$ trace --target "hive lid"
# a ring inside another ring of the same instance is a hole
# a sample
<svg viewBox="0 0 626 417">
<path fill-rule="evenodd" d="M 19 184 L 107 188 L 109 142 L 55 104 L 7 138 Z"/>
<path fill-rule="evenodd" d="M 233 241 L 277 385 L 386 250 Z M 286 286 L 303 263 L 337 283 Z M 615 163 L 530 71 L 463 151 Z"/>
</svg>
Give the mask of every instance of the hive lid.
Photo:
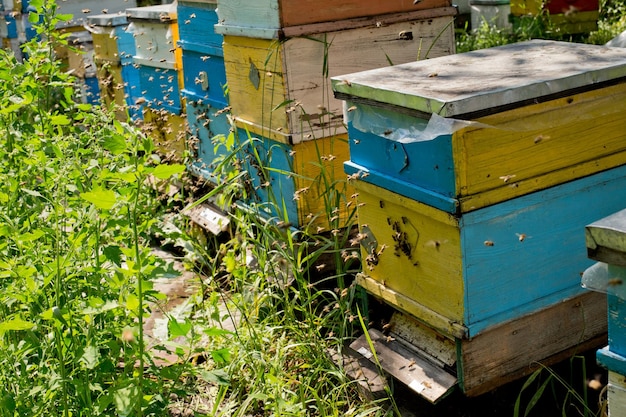
<svg viewBox="0 0 626 417">
<path fill-rule="evenodd" d="M 589 257 L 595 260 L 608 263 L 615 265 L 626 266 L 626 209 L 620 211 L 586 226 L 585 231 L 585 239 Z"/>
<path fill-rule="evenodd" d="M 116 14 L 107 14 L 91 15 L 87 17 L 87 23 L 90 25 L 111 27 L 120 26 L 126 25 L 128 23 L 126 14 L 122 13 Z"/>
<path fill-rule="evenodd" d="M 626 81 L 626 49 L 601 46 L 542 40 L 525 42 L 441 57 L 351 74 L 331 78 L 336 98 L 379 103 L 407 109 L 412 112 L 429 114 L 436 113 L 444 117 L 470 119 L 533 103 L 544 101 L 602 87 L 604 85 Z"/>
<path fill-rule="evenodd" d="M 130 8 L 126 10 L 128 17 L 132 19 L 137 19 L 159 21 L 166 22 L 175 21 L 177 17 L 176 4 L 169 4 Z"/>
</svg>

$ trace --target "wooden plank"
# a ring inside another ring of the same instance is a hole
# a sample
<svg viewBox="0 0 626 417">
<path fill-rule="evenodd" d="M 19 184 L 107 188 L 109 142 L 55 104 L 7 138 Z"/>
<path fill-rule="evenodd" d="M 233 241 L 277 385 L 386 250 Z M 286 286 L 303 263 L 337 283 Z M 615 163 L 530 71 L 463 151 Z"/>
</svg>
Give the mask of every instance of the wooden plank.
<svg viewBox="0 0 626 417">
<path fill-rule="evenodd" d="M 336 364 L 341 367 L 350 379 L 357 382 L 361 396 L 370 400 L 375 400 L 385 398 L 387 394 L 387 379 L 386 375 L 381 375 L 378 369 L 374 364 L 359 353 L 352 350 L 349 346 L 345 346 L 342 352 L 339 353 L 335 351 L 330 352 L 331 357 Z"/>
<path fill-rule="evenodd" d="M 610 349 L 610 345 L 596 351 L 596 357 L 599 364 L 611 371 L 626 375 L 626 357 L 614 352 Z"/>
<path fill-rule="evenodd" d="M 382 2 L 375 0 L 339 0 L 323 2 L 316 0 L 286 1 L 281 1 L 282 23 L 283 27 L 297 26 L 320 22 L 336 22 L 359 17 L 401 13 L 408 14 L 413 11 L 420 10 L 426 10 L 450 6 L 450 2 L 446 0 L 425 0 L 417 2 L 410 0 L 389 0 Z"/>
<path fill-rule="evenodd" d="M 432 403 L 438 402 L 451 392 L 457 382 L 456 377 L 437 367 L 420 357 L 419 352 L 410 350 L 375 329 L 369 329 L 368 333 L 375 351 L 375 357 L 364 334 L 349 346 L 374 363 L 378 360 L 383 369 L 421 396 Z"/>
<path fill-rule="evenodd" d="M 475 51 L 352 74 L 343 75 L 332 79 L 335 92 L 427 113 L 436 113 L 444 117 L 476 118 L 475 114 L 491 108 L 493 113 L 512 108 L 537 100 L 545 101 L 555 99 L 556 95 L 579 88 L 596 89 L 604 82 L 624 78 L 626 74 L 626 53 L 623 49 L 552 41 L 535 40 Z M 542 71 L 535 71 L 540 66 Z"/>
<path fill-rule="evenodd" d="M 510 381 L 531 373 L 539 363 L 548 365 L 573 354 L 592 348 L 606 341 L 606 299 L 601 293 L 587 292 L 578 296 L 496 327 L 489 329 L 469 340 L 461 341 L 460 359 L 463 378 L 461 382 L 464 392 L 469 396 L 479 395 Z"/>
<path fill-rule="evenodd" d="M 334 19 L 320 23 L 314 23 L 297 26 L 289 26 L 281 29 L 285 37 L 293 37 L 324 33 L 340 30 L 357 29 L 362 27 L 387 25 L 402 22 L 406 22 L 414 20 L 424 20 L 433 19 L 438 17 L 455 16 L 458 10 L 454 7 L 446 7 L 450 4 L 442 4 L 434 8 L 423 8 L 417 11 L 380 15 L 375 15 L 346 19 Z M 424 2 L 419 2 L 418 4 L 433 2 L 432 0 L 427 0 Z M 303 3 L 299 2 L 294 4 L 300 5 Z M 317 8 L 319 11 L 319 4 Z"/>
</svg>

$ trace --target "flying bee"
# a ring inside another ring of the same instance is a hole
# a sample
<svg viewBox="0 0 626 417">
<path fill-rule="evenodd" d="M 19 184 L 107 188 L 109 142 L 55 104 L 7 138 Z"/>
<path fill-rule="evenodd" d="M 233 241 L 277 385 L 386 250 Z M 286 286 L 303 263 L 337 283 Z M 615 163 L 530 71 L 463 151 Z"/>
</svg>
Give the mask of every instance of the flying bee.
<svg viewBox="0 0 626 417">
<path fill-rule="evenodd" d="M 613 286 L 622 285 L 623 284 L 623 280 L 620 278 L 613 278 L 608 280 L 608 284 L 609 286 Z"/>
<path fill-rule="evenodd" d="M 492 247 L 494 246 L 494 242 L 489 240 L 486 240 L 484 243 L 485 246 Z"/>
<path fill-rule="evenodd" d="M 498 177 L 506 183 L 513 178 L 517 176 L 515 175 L 506 175 Z"/>
<path fill-rule="evenodd" d="M 91 11 L 90 9 L 82 9 L 82 13 L 88 14 L 92 12 Z"/>
</svg>

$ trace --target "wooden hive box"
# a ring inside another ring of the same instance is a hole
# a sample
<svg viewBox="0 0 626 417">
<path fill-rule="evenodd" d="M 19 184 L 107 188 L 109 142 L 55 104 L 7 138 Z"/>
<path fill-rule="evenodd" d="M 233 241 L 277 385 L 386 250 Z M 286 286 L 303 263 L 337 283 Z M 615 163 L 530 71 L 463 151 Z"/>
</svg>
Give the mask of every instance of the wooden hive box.
<svg viewBox="0 0 626 417">
<path fill-rule="evenodd" d="M 196 44 L 211 45 L 219 46 L 223 41 L 222 35 L 215 32 L 214 26 L 218 23 L 217 9 L 217 0 L 182 0 L 178 1 L 177 12 L 179 24 L 179 38 L 184 41 Z"/>
<path fill-rule="evenodd" d="M 448 55 L 454 52 L 453 16 L 457 11 L 452 8 L 440 8 L 407 14 L 401 18 L 396 16 L 360 21 L 355 25 L 351 22 L 334 22 L 325 32 L 311 33 L 302 33 L 282 41 L 231 36 L 224 36 L 224 56 L 230 103 L 235 117 L 257 126 L 254 132 L 278 140 L 282 136 L 295 143 L 344 132 L 342 117 L 341 102 L 334 99 L 328 77 L 373 68 L 414 61 L 420 58 Z M 272 130 L 281 132 L 276 136 L 267 132 Z"/>
<path fill-rule="evenodd" d="M 451 6 L 450 0 L 425 0 L 418 2 L 410 0 L 390 0 L 382 2 L 374 0 L 340 0 L 326 3 L 312 0 L 291 1 L 285 0 L 258 0 L 244 4 L 237 0 L 218 0 L 218 13 L 220 21 L 216 29 L 220 33 L 236 36 L 271 39 L 280 37 L 284 28 L 318 24 L 324 22 L 335 22 L 343 20 L 355 19 L 387 14 L 406 14 L 411 12 Z"/>
<path fill-rule="evenodd" d="M 608 349 L 613 353 L 622 357 L 626 358 L 626 216 L 626 210 L 621 210 L 589 225 L 585 229 L 586 242 L 589 257 L 599 262 L 586 270 L 582 280 L 584 287 L 607 294 L 608 302 L 608 321 L 609 343 Z"/>
<path fill-rule="evenodd" d="M 216 0 L 207 0 L 201 1 L 194 0 L 178 2 L 179 31 L 180 37 L 179 44 L 182 54 L 183 77 L 186 90 L 202 98 L 207 99 L 225 106 L 227 102 L 224 91 L 226 84 L 226 78 L 222 47 L 223 39 L 222 35 L 215 33 L 214 26 L 218 21 L 216 9 Z"/>
<path fill-rule="evenodd" d="M 158 110 L 164 109 L 179 116 L 184 108 L 180 98 L 180 91 L 183 87 L 182 62 L 182 52 L 177 48 L 178 36 L 178 27 L 176 9 L 176 4 L 163 5 L 140 7 L 127 9 L 128 19 L 130 23 L 127 30 L 134 35 L 135 43 L 135 54 L 132 61 L 138 68 L 142 95 L 146 100 L 146 105 Z"/>
<path fill-rule="evenodd" d="M 544 189 L 626 163 L 626 122 L 621 113 L 622 104 L 626 104 L 626 53 L 625 49 L 550 41 L 530 41 L 521 43 L 460 54 L 337 77 L 332 80 L 336 96 L 346 100 L 346 118 L 350 139 L 350 160 L 346 165 L 347 174 L 367 173 L 363 180 L 451 213 L 465 213 L 535 191 Z"/>
<path fill-rule="evenodd" d="M 626 203 L 626 195 L 620 191 L 626 184 L 626 165 L 460 215 L 454 215 L 360 180 L 352 182 L 358 194 L 362 254 L 364 259 L 363 272 L 358 281 L 368 292 L 421 320 L 443 333 L 460 338 L 469 338 L 494 326 L 557 303 L 566 298 L 581 294 L 580 275 L 590 264 L 580 235 L 583 227 L 591 221 L 614 212 Z"/>
<path fill-rule="evenodd" d="M 183 161 L 186 144 L 187 120 L 185 116 L 178 113 L 173 113 L 165 109 L 156 109 L 146 106 L 143 110 L 143 118 L 142 130 L 153 139 L 156 149 L 170 161 L 179 163 Z"/>
<path fill-rule="evenodd" d="M 57 28 L 65 29 L 72 28 L 82 28 L 84 31 L 84 25 L 88 23 L 88 17 L 92 14 L 113 14 L 124 13 L 129 8 L 134 8 L 138 6 L 136 0 L 107 0 L 104 2 L 97 0 L 62 0 L 57 2 L 57 6 L 56 13 L 61 14 L 67 14 L 72 15 L 71 19 L 66 21 L 62 21 L 57 24 Z"/>
<path fill-rule="evenodd" d="M 190 170 L 193 174 L 203 177 L 215 184 L 216 180 L 213 174 L 217 163 L 221 161 L 221 157 L 227 156 L 229 151 L 226 144 L 231 132 L 231 126 L 225 106 L 221 103 L 211 101 L 192 92 L 183 90 L 183 96 L 186 102 L 186 112 L 189 129 L 189 138 L 193 159 Z"/>
<path fill-rule="evenodd" d="M 135 45 L 133 35 L 126 31 L 128 24 L 126 14 L 102 14 L 88 16 L 87 24 L 92 36 L 94 48 L 94 59 L 96 67 L 102 104 L 108 106 L 113 106 L 118 120 L 125 121 L 130 117 L 136 119 L 140 117 L 141 111 L 136 104 L 140 96 L 139 75 L 138 69 L 133 66 L 133 57 L 135 53 Z"/>
<path fill-rule="evenodd" d="M 241 148 L 238 157 L 248 175 L 247 189 L 248 197 L 244 203 L 255 203 L 264 217 L 273 218 L 291 226 L 303 229 L 307 227 L 328 231 L 345 227 L 353 220 L 349 214 L 355 207 L 348 203 L 353 190 L 346 181 L 342 169 L 342 161 L 347 159 L 348 145 L 345 135 L 331 136 L 291 145 L 254 134 L 243 128 L 238 128 L 236 142 Z"/>
</svg>

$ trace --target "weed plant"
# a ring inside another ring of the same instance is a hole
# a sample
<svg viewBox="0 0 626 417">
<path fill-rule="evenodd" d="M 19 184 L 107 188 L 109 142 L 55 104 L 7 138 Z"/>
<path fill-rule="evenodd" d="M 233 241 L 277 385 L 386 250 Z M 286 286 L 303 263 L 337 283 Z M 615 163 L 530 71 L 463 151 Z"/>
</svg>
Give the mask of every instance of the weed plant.
<svg viewBox="0 0 626 417">
<path fill-rule="evenodd" d="M 20 64 L 11 52 L 0 51 L 0 129 L 2 133 L 0 152 L 0 348 L 0 416 L 133 416 L 164 415 L 172 393 L 181 393 L 185 386 L 179 382 L 193 377 L 184 361 L 169 367 L 158 366 L 154 351 L 171 349 L 165 345 L 150 346 L 143 329 L 151 309 L 163 296 L 152 288 L 154 279 L 172 275 L 171 269 L 150 252 L 149 244 L 158 224 L 156 196 L 147 185 L 147 177 L 165 179 L 183 172 L 184 165 L 161 165 L 150 140 L 129 125 L 115 120 L 112 113 L 98 107 L 79 103 L 77 99 L 76 79 L 62 71 L 53 51 L 57 45 L 67 45 L 64 36 L 55 31 L 56 24 L 71 17 L 55 14 L 55 3 L 33 0 L 30 4 L 39 11 L 30 15 L 40 37 L 24 46 L 28 59 Z M 180 336 L 185 327 L 173 319 L 170 329 L 172 336 Z"/>
</svg>

